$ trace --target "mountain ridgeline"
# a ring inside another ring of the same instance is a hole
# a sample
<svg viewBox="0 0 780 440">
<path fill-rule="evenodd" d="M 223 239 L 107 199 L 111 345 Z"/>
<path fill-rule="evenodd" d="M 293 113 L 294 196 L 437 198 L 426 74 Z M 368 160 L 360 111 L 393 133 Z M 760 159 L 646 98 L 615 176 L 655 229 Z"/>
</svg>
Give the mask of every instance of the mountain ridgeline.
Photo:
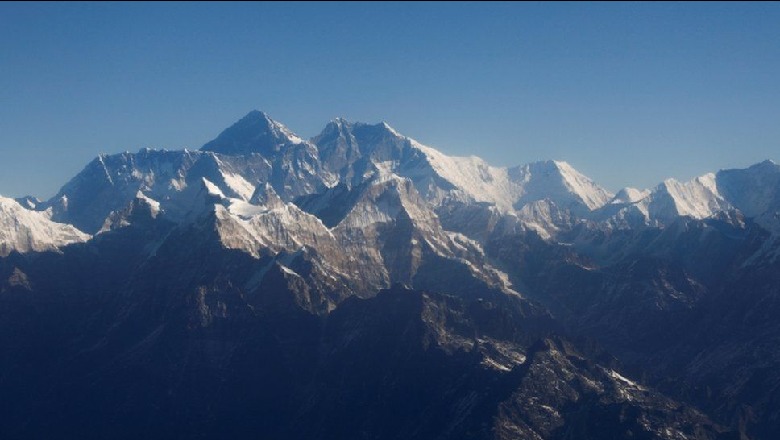
<svg viewBox="0 0 780 440">
<path fill-rule="evenodd" d="M 264 113 L 254 110 L 196 151 L 145 150 L 97 157 L 49 200 L 0 198 L 0 390 L 3 396 L 1 438 L 72 438 L 617 439 L 780 439 L 780 179 L 780 166 L 768 160 L 745 169 L 722 170 L 683 183 L 670 179 L 651 189 L 626 188 L 613 195 L 563 161 L 543 161 L 510 168 L 494 167 L 477 157 L 451 157 L 401 134 L 385 123 L 366 124 L 337 119 L 308 141 Z"/>
</svg>

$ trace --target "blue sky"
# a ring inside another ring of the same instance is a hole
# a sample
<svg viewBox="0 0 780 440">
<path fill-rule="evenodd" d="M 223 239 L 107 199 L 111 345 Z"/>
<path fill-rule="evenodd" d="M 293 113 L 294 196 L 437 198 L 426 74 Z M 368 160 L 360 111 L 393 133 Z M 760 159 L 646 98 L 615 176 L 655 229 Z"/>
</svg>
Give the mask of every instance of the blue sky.
<svg viewBox="0 0 780 440">
<path fill-rule="evenodd" d="M 765 159 L 780 160 L 780 3 L 506 3 L 488 4 L 258 3 L 241 4 L 9 3 L 0 3 L 0 194 L 50 196 L 97 154 L 149 148 L 198 148 L 253 108 L 263 110 L 304 137 L 314 136 L 334 117 L 369 122 L 386 121 L 401 132 L 452 155 L 479 155 L 495 165 L 515 165 L 542 159 L 563 159 L 613 192 L 623 186 L 649 187 L 668 177 L 684 179 L 723 168 L 743 167 Z"/>
</svg>

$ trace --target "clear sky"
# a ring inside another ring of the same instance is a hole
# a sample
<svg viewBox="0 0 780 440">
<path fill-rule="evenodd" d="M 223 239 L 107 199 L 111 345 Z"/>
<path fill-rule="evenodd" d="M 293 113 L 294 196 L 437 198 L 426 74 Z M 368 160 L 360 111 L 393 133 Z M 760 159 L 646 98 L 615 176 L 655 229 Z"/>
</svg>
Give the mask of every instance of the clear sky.
<svg viewBox="0 0 780 440">
<path fill-rule="evenodd" d="M 780 3 L 500 3 L 494 4 L 254 3 L 244 4 L 0 3 L 0 195 L 49 197 L 98 154 L 150 148 L 198 148 L 252 109 L 263 110 L 304 137 L 314 136 L 335 116 L 365 122 L 387 121 L 399 131 L 452 155 L 478 155 L 495 165 L 515 165 L 542 159 L 564 160 L 612 191 L 624 186 L 651 187 L 667 177 L 686 179 L 723 168 L 743 167 L 765 159 L 780 160 Z"/>
</svg>

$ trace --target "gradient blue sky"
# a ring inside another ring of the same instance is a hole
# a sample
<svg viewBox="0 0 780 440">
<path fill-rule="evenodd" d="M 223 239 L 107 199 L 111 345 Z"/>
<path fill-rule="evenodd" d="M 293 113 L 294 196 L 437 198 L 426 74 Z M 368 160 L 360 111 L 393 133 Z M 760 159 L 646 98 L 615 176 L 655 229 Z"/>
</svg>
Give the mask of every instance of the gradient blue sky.
<svg viewBox="0 0 780 440">
<path fill-rule="evenodd" d="M 647 188 L 668 177 L 684 179 L 723 168 L 743 167 L 762 160 L 780 158 L 780 3 L 653 3 L 343 4 L 244 4 L 0 3 L 0 195 L 49 197 L 97 154 L 145 148 L 198 148 L 253 108 L 263 110 L 304 137 L 314 136 L 335 116 L 365 122 L 387 121 L 399 131 L 452 155 L 477 155 L 496 165 L 514 165 L 541 159 L 563 159 L 612 191 L 627 185 Z"/>
</svg>

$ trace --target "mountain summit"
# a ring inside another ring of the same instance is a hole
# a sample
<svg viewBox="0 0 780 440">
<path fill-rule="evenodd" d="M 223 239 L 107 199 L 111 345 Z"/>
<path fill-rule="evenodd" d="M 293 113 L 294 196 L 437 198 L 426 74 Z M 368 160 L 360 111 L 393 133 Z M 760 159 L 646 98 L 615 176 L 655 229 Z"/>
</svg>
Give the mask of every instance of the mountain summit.
<svg viewBox="0 0 780 440">
<path fill-rule="evenodd" d="M 267 156 L 273 155 L 286 145 L 303 143 L 303 140 L 282 124 L 272 119 L 262 111 L 254 110 L 218 135 L 215 139 L 202 146 L 201 151 L 210 151 L 227 155 L 246 155 L 257 153 Z"/>
<path fill-rule="evenodd" d="M 0 199 L 0 392 L 8 403 L 1 438 L 319 438 L 541 440 L 585 439 L 752 440 L 780 438 L 780 299 L 780 166 L 768 161 L 743 169 L 706 174 L 687 183 L 668 180 L 649 190 L 626 188 L 614 196 L 564 161 L 547 160 L 509 168 L 492 166 L 476 156 L 453 157 L 402 134 L 385 123 L 371 124 L 335 119 L 314 139 L 304 140 L 261 111 L 252 111 L 197 151 L 151 150 L 96 157 L 49 201 Z"/>
<path fill-rule="evenodd" d="M 14 200 L 0 196 L 0 257 L 8 256 L 12 251 L 21 253 L 32 252 L 57 251 L 61 248 L 73 243 L 79 243 L 87 241 L 90 237 L 69 224 L 54 223 L 49 217 L 47 212 L 37 212 L 24 207 Z"/>
</svg>

